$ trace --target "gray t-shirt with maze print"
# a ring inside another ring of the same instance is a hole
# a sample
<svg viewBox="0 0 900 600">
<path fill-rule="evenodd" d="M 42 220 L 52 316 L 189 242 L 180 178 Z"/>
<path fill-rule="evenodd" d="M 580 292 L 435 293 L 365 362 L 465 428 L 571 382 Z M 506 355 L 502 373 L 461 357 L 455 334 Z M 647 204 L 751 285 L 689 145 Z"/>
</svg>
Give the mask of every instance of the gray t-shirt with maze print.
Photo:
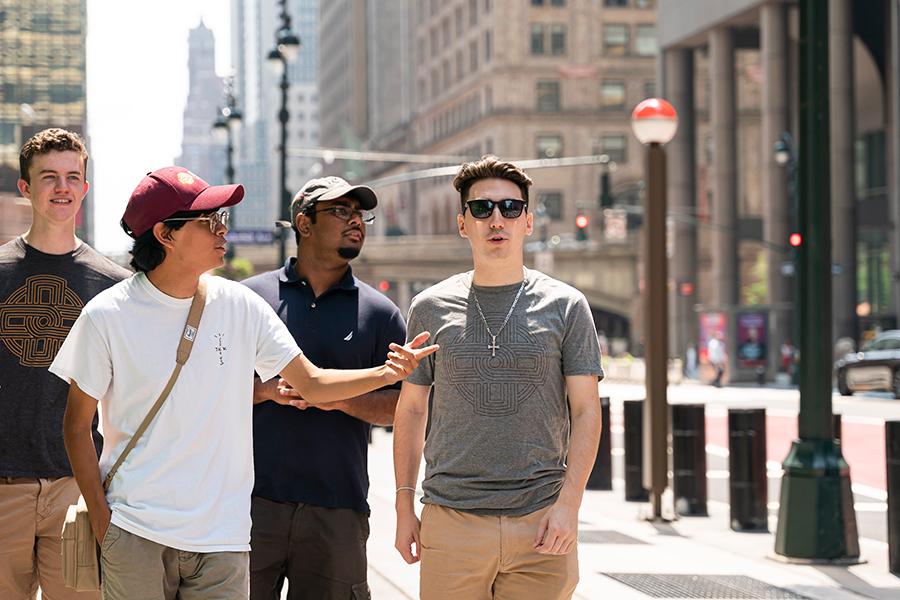
<svg viewBox="0 0 900 600">
<path fill-rule="evenodd" d="M 473 286 L 491 332 L 497 335 L 494 343 L 475 304 L 471 272 L 455 275 L 414 297 L 408 319 L 408 339 L 427 329 L 433 335 L 428 342 L 440 344 L 441 350 L 422 361 L 407 381 L 420 385 L 434 385 L 431 424 L 424 451 L 426 462 L 423 501 L 477 514 L 526 515 L 554 502 L 563 484 L 571 428 L 564 377 L 574 375 L 603 375 L 598 339 L 587 300 L 581 292 L 538 271 L 526 270 L 524 289 L 506 326 L 500 329 L 521 284 L 492 287 Z"/>
</svg>

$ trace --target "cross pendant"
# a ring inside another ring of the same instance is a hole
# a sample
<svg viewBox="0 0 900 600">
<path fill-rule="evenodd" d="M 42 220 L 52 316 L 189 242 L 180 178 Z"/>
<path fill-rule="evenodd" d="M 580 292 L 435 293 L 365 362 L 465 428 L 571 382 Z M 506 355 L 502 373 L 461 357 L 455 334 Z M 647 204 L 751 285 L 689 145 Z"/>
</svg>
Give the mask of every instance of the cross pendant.
<svg viewBox="0 0 900 600">
<path fill-rule="evenodd" d="M 492 335 L 492 343 L 486 347 L 490 350 L 491 350 L 492 356 L 493 357 L 497 356 L 496 355 L 496 350 L 500 348 L 500 346 L 496 344 L 496 336 Z"/>
</svg>

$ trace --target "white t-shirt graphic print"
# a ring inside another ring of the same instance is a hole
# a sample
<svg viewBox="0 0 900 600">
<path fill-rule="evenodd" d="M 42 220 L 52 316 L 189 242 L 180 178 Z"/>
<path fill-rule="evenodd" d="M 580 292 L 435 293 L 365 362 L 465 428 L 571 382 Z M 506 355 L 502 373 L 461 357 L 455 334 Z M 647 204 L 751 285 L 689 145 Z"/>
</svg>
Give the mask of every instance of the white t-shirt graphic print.
<svg viewBox="0 0 900 600">
<path fill-rule="evenodd" d="M 246 287 L 218 277 L 207 277 L 207 300 L 189 359 L 164 405 L 112 481 L 107 494 L 114 524 L 136 535 L 176 549 L 198 552 L 249 551 L 250 498 L 253 482 L 252 430 L 252 394 L 254 370 L 265 380 L 277 375 L 300 351 L 284 324 L 264 301 Z M 105 444 L 99 464 L 104 478 L 161 392 L 175 367 L 175 355 L 192 299 L 176 299 L 161 292 L 141 273 L 101 293 L 86 305 L 49 370 L 67 381 L 74 380 L 85 393 L 100 400 L 100 420 Z"/>
</svg>

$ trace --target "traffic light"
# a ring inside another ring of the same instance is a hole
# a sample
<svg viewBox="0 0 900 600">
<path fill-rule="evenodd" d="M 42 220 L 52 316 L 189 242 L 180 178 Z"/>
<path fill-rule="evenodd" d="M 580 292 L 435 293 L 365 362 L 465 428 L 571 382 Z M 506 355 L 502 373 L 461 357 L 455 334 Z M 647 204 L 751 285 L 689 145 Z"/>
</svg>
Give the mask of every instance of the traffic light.
<svg viewBox="0 0 900 600">
<path fill-rule="evenodd" d="M 600 209 L 612 208 L 613 204 L 613 197 L 611 191 L 610 173 L 606 171 L 601 174 L 600 185 Z"/>
<path fill-rule="evenodd" d="M 589 219 L 584 213 L 579 213 L 576 217 L 575 221 L 576 229 L 576 240 L 581 241 L 586 241 L 588 238 L 588 233 Z"/>
<path fill-rule="evenodd" d="M 802 234 L 795 232 L 790 234 L 789 238 L 789 242 L 790 246 L 794 248 L 798 248 L 802 245 L 803 241 Z"/>
</svg>

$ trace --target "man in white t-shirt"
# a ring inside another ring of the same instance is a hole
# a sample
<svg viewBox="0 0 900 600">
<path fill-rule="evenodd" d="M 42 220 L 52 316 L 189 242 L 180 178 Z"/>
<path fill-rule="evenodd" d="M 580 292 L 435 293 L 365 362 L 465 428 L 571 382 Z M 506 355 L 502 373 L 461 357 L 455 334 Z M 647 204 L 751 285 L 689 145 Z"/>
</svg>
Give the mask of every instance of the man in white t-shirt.
<svg viewBox="0 0 900 600">
<path fill-rule="evenodd" d="M 403 347 L 393 343 L 385 365 L 369 369 L 345 371 L 319 369 L 303 356 L 284 324 L 260 297 L 238 283 L 202 274 L 223 264 L 228 207 L 243 199 L 242 186 L 211 186 L 184 168 L 168 167 L 148 174 L 132 193 L 121 224 L 134 241 L 132 264 L 137 274 L 100 294 L 86 305 L 49 370 L 71 383 L 63 430 L 66 448 L 100 546 L 105 599 L 161 598 L 240 599 L 249 596 L 250 495 L 253 481 L 252 408 L 254 370 L 264 381 L 279 374 L 314 405 L 357 396 L 404 378 L 437 346 L 415 349 L 425 341 L 424 335 Z M 176 351 L 201 275 L 206 283 L 207 297 L 191 355 L 163 406 L 104 492 L 101 482 L 157 399 L 174 368 Z M 99 465 L 91 436 L 91 423 L 99 401 L 105 442 Z"/>
</svg>

